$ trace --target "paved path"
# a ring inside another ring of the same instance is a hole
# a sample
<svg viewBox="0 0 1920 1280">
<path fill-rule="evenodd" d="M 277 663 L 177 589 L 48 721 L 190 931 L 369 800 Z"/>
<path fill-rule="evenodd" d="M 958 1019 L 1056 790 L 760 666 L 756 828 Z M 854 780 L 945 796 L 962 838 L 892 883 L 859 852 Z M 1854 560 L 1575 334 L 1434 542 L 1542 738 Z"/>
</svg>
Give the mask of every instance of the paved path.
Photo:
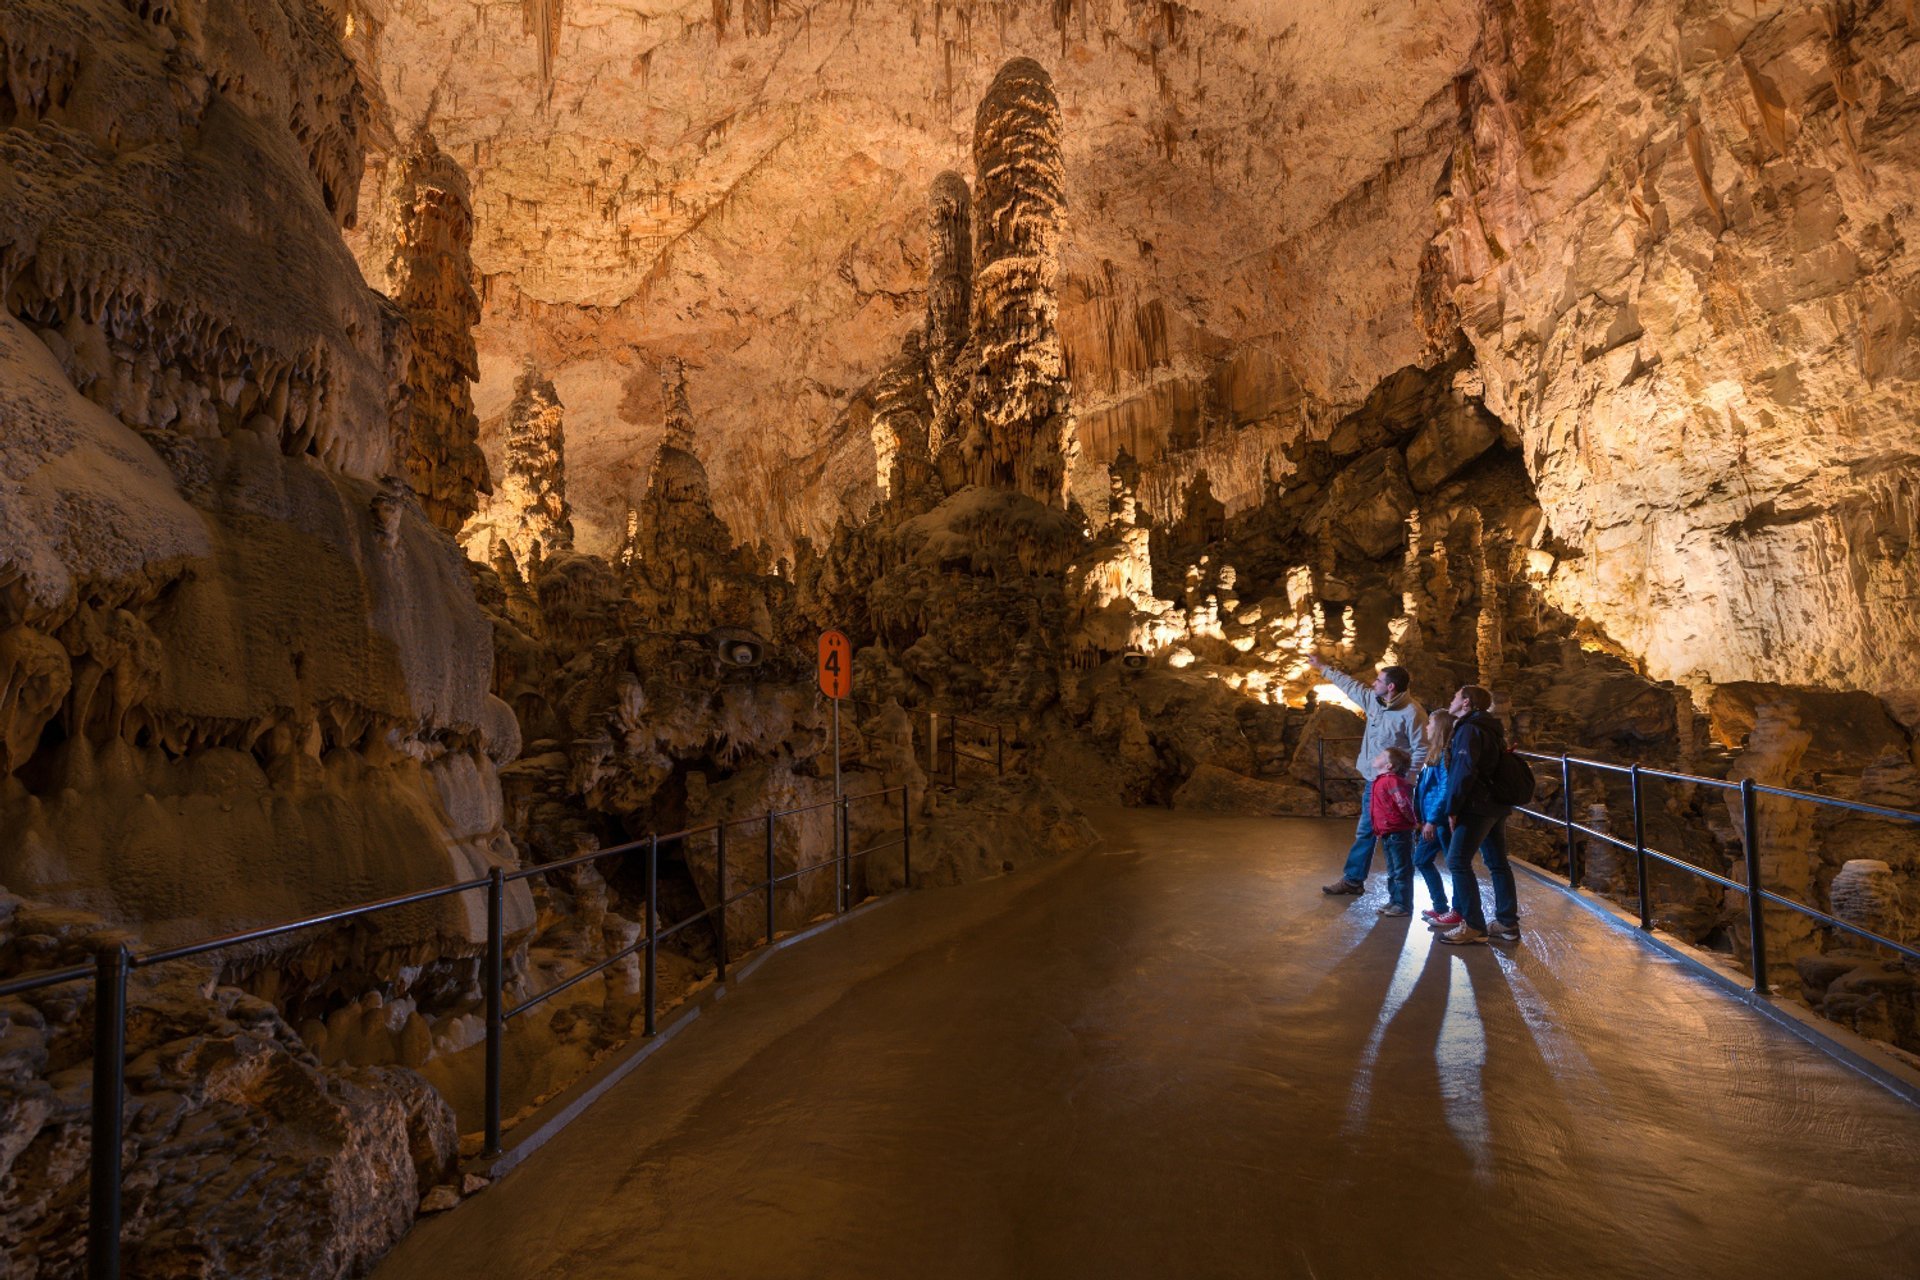
<svg viewBox="0 0 1920 1280">
<path fill-rule="evenodd" d="M 1913 1277 L 1920 1274 L 1920 1113 L 1546 887 L 1521 878 L 1524 944 L 1503 950 L 1438 946 L 1423 927 L 1376 918 L 1378 898 L 1324 900 L 1314 887 L 1334 874 L 1348 831 L 1338 823 L 1131 813 L 1104 818 L 1109 850 L 1037 873 L 901 899 L 775 957 L 522 1168 L 458 1210 L 422 1224 L 377 1273 L 377 1280 L 869 1277 L 1316 1277 Z"/>
</svg>

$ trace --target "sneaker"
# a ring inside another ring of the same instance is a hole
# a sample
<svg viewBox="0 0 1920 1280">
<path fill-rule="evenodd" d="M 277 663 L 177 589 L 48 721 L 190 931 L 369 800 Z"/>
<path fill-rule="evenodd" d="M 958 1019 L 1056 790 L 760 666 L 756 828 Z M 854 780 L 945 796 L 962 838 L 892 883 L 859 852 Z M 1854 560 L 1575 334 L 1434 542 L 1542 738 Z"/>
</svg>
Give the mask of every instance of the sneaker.
<svg viewBox="0 0 1920 1280">
<path fill-rule="evenodd" d="M 1432 928 L 1443 931 L 1457 927 L 1464 923 L 1463 917 L 1456 910 L 1437 914 L 1423 913 Z"/>
<path fill-rule="evenodd" d="M 1473 928 L 1465 924 L 1462 924 L 1441 934 L 1439 940 L 1450 945 L 1468 945 L 1484 943 L 1488 936 L 1485 932 Z"/>
<path fill-rule="evenodd" d="M 1390 903 L 1379 908 L 1378 914 L 1383 917 L 1407 917 L 1412 914 L 1409 908 Z"/>
<path fill-rule="evenodd" d="M 1507 941 L 1518 941 L 1522 935 L 1517 924 L 1504 924 L 1498 921 L 1490 921 L 1488 928 L 1488 934 L 1492 939 Z"/>
<path fill-rule="evenodd" d="M 1322 887 L 1322 893 L 1329 896 L 1358 895 L 1364 893 L 1364 886 L 1343 878 Z"/>
<path fill-rule="evenodd" d="M 1422 920 L 1430 923 L 1438 920 L 1443 917 L 1455 914 L 1446 909 L 1433 909 L 1424 909 L 1419 913 Z"/>
</svg>

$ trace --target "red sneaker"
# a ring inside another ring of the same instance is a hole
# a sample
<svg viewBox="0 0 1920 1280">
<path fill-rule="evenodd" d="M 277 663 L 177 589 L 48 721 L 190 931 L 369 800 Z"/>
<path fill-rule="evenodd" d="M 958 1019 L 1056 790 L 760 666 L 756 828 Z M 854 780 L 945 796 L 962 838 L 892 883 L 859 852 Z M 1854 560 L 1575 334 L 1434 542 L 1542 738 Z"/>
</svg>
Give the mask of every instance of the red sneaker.
<svg viewBox="0 0 1920 1280">
<path fill-rule="evenodd" d="M 1423 909 L 1420 913 L 1421 918 L 1425 921 L 1431 922 L 1439 920 L 1440 918 L 1454 913 L 1429 909 Z"/>
<path fill-rule="evenodd" d="M 1423 912 L 1432 928 L 1442 930 L 1449 930 L 1460 926 L 1463 922 L 1463 917 L 1456 911 L 1451 911 L 1441 914 L 1431 914 Z"/>
</svg>

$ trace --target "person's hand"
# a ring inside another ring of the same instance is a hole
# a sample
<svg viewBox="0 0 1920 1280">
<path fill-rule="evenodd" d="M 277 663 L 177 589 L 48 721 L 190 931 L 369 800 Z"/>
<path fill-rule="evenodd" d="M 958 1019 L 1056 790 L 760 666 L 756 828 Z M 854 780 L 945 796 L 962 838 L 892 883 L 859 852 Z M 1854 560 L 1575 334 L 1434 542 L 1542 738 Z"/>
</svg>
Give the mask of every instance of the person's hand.
<svg viewBox="0 0 1920 1280">
<path fill-rule="evenodd" d="M 1436 831 L 1435 826 L 1432 822 L 1422 823 L 1422 836 L 1427 839 L 1432 839 L 1436 838 Z"/>
<path fill-rule="evenodd" d="M 1310 667 L 1317 672 L 1324 673 L 1328 670 L 1327 664 L 1316 654 L 1310 654 L 1308 660 Z"/>
</svg>

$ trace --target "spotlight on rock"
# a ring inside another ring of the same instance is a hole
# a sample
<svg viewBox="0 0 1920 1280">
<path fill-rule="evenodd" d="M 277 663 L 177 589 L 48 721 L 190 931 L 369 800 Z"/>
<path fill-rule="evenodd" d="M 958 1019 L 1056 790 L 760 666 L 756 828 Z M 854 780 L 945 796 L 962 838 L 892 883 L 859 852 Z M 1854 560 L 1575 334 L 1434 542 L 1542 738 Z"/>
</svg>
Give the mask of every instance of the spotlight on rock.
<svg viewBox="0 0 1920 1280">
<path fill-rule="evenodd" d="M 1131 672 L 1143 670 L 1148 664 L 1148 655 L 1142 650 L 1138 648 L 1129 648 L 1121 654 L 1120 661 L 1124 669 Z"/>
<path fill-rule="evenodd" d="M 708 634 L 707 639 L 710 647 L 722 667 L 745 669 L 759 666 L 765 655 L 765 643 L 757 634 L 741 628 L 718 628 Z"/>
</svg>

